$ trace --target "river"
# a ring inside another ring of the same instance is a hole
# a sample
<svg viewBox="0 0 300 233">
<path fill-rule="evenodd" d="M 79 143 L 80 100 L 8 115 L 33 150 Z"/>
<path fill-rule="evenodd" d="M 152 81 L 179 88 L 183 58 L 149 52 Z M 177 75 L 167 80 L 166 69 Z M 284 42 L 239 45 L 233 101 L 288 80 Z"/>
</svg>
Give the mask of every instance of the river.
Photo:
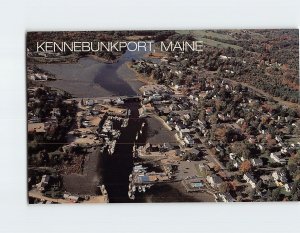
<svg viewBox="0 0 300 233">
<path fill-rule="evenodd" d="M 140 103 L 135 101 L 125 102 L 125 106 L 131 110 L 131 115 L 129 119 L 128 126 L 125 128 L 121 128 L 121 135 L 116 146 L 115 152 L 113 155 L 105 154 L 103 164 L 104 168 L 103 177 L 104 183 L 108 192 L 110 202 L 132 202 L 128 197 L 129 174 L 132 172 L 133 164 L 133 154 L 132 152 L 135 139 L 137 132 L 140 130 L 143 120 L 139 118 L 138 108 L 140 107 Z M 136 143 L 145 143 L 145 137 L 140 137 Z"/>
<path fill-rule="evenodd" d="M 75 97 L 85 98 L 94 97 L 104 97 L 116 95 L 123 96 L 129 96 L 139 94 L 139 88 L 144 84 L 136 79 L 135 72 L 128 68 L 126 63 L 131 61 L 133 59 L 139 59 L 144 57 L 146 51 L 131 51 L 127 50 L 118 60 L 117 62 L 111 64 L 99 62 L 92 57 L 81 57 L 77 63 L 61 63 L 39 64 L 37 66 L 42 69 L 54 74 L 57 79 L 56 81 L 48 81 L 46 85 L 67 91 Z M 148 58 L 146 59 L 157 61 L 157 59 L 152 59 Z"/>
</svg>

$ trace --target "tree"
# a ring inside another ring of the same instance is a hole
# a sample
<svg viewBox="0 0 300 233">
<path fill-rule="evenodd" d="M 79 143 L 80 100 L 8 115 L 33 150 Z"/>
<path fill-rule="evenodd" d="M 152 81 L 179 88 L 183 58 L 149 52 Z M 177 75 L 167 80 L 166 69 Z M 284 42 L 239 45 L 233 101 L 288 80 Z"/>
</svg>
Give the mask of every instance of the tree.
<svg viewBox="0 0 300 233">
<path fill-rule="evenodd" d="M 295 174 L 295 173 L 297 170 L 297 164 L 292 162 L 290 162 L 287 167 L 288 167 L 288 169 L 290 173 L 291 174 Z"/>
<path fill-rule="evenodd" d="M 210 118 L 210 123 L 213 124 L 217 124 L 218 120 L 218 118 L 215 112 Z"/>
<path fill-rule="evenodd" d="M 250 151 L 247 146 L 244 142 L 237 142 L 233 144 L 233 152 L 241 155 L 246 158 L 248 158 L 250 155 Z"/>
<path fill-rule="evenodd" d="M 292 197 L 292 201 L 299 201 L 299 196 L 296 192 Z"/>
<path fill-rule="evenodd" d="M 225 193 L 228 192 L 229 188 L 228 184 L 225 182 L 224 181 L 221 185 L 220 183 L 219 190 L 221 193 Z"/>
<path fill-rule="evenodd" d="M 238 182 L 235 178 L 234 180 L 228 183 L 229 189 L 232 190 L 236 191 L 238 187 Z"/>
<path fill-rule="evenodd" d="M 300 181 L 298 180 L 294 182 L 292 186 L 291 193 L 291 195 L 293 195 L 297 194 L 298 190 L 299 192 L 300 186 Z"/>
<path fill-rule="evenodd" d="M 238 195 L 237 198 L 237 202 L 241 202 L 243 198 L 241 197 L 243 196 Z"/>
<path fill-rule="evenodd" d="M 271 198 L 272 196 L 272 201 L 279 201 L 280 195 L 280 188 L 277 188 L 272 191 L 272 195 Z"/>
<path fill-rule="evenodd" d="M 256 192 L 255 189 L 252 189 L 249 194 L 249 199 L 253 200 Z"/>
<path fill-rule="evenodd" d="M 267 200 L 267 201 L 271 201 L 272 199 L 271 198 L 271 194 L 272 194 L 269 188 L 268 190 L 265 196 L 266 196 Z"/>
<path fill-rule="evenodd" d="M 262 184 L 262 180 L 259 180 L 256 185 L 256 191 L 260 191 Z"/>
<path fill-rule="evenodd" d="M 235 168 L 232 161 L 231 160 L 226 163 L 226 168 L 231 171 L 234 171 L 235 169 Z"/>
<path fill-rule="evenodd" d="M 221 168 L 219 165 L 215 165 L 214 168 L 215 172 L 219 172 Z"/>
<path fill-rule="evenodd" d="M 242 162 L 239 169 L 240 169 L 241 172 L 245 173 L 251 170 L 251 162 L 248 160 L 246 160 Z"/>
</svg>

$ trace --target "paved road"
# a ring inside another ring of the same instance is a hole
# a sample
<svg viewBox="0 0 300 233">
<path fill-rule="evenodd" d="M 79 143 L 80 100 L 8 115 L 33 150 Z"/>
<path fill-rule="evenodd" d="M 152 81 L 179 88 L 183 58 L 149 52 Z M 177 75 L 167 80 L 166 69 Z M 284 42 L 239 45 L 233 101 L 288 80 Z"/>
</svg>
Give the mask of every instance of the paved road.
<svg viewBox="0 0 300 233">
<path fill-rule="evenodd" d="M 273 96 L 266 92 L 251 85 L 247 83 L 243 82 L 239 82 L 231 79 L 225 78 L 224 79 L 235 84 L 242 84 L 240 85 L 245 86 L 262 95 L 268 98 L 272 98 L 280 104 L 283 105 L 290 107 L 297 108 L 299 108 L 300 106 L 299 104 L 288 101 L 285 101 L 281 99 L 278 97 Z"/>
<path fill-rule="evenodd" d="M 220 167 L 227 177 L 230 177 L 229 171 L 228 173 L 226 166 L 225 168 L 224 166 L 212 152 L 207 148 L 205 144 L 201 141 L 202 142 L 202 146 L 204 150 L 205 150 L 207 155 L 206 156 L 207 160 L 208 160 L 214 163 Z"/>
</svg>

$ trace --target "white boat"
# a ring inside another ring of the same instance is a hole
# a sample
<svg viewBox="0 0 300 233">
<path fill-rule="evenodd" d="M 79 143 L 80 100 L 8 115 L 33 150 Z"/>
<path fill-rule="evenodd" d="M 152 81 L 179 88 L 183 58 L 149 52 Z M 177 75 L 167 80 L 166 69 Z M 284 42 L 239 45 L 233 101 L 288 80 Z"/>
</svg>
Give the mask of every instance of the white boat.
<svg viewBox="0 0 300 233">
<path fill-rule="evenodd" d="M 135 195 L 130 191 L 128 193 L 128 197 L 132 200 L 136 199 L 135 198 Z"/>
<path fill-rule="evenodd" d="M 122 125 L 120 126 L 124 128 L 128 126 L 128 120 L 130 119 L 127 118 L 125 120 L 124 118 Z"/>
<path fill-rule="evenodd" d="M 140 186 L 138 186 L 138 191 L 141 192 L 142 192 L 142 187 Z"/>
</svg>

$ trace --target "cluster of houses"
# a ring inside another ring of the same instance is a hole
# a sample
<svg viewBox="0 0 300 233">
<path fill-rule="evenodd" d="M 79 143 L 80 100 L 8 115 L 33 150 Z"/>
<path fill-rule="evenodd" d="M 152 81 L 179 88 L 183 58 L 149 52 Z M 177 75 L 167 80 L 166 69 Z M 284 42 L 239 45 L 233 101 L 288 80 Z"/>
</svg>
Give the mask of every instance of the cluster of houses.
<svg viewBox="0 0 300 233">
<path fill-rule="evenodd" d="M 56 80 L 55 76 L 37 68 L 37 67 L 28 66 L 26 71 L 28 80 L 35 81 L 52 81 Z"/>
<path fill-rule="evenodd" d="M 27 56 L 30 57 L 37 57 L 52 58 L 61 56 L 62 54 L 58 52 L 46 51 L 29 51 L 31 50 L 27 48 Z"/>
<path fill-rule="evenodd" d="M 120 105 L 120 100 L 117 99 L 113 101 L 109 99 L 101 100 L 101 101 L 94 99 L 88 98 L 90 99 L 83 99 L 78 103 L 77 124 L 77 128 L 70 132 L 75 138 L 73 139 L 74 145 L 79 144 L 82 146 L 86 146 L 93 147 L 101 144 L 101 150 L 102 152 L 106 150 L 111 155 L 114 153 L 116 144 L 121 134 L 121 128 L 127 128 L 130 112 L 130 110 L 121 108 L 113 108 L 113 110 L 110 109 L 111 104 Z M 67 148 L 71 145 L 66 145 Z"/>
<path fill-rule="evenodd" d="M 42 87 L 32 87 L 28 89 L 28 100 L 27 104 L 28 108 L 27 114 L 28 120 L 28 134 L 37 134 L 44 135 L 51 129 L 53 130 L 58 127 L 59 119 L 61 115 L 61 111 L 60 108 L 54 107 L 50 108 L 47 112 L 41 114 L 41 108 L 35 107 L 42 104 L 40 98 L 43 98 L 43 101 L 47 101 L 48 105 L 55 102 L 56 99 L 61 98 L 60 94 L 54 90 L 50 89 L 46 89 Z M 36 96 L 36 94 L 39 90 L 43 90 L 44 94 L 40 97 Z"/>
<path fill-rule="evenodd" d="M 174 130 L 182 148 L 192 148 L 197 150 L 199 143 L 204 143 L 207 148 L 213 149 L 218 160 L 226 167 L 230 163 L 232 167 L 232 174 L 240 169 L 244 161 L 250 161 L 250 170 L 242 174 L 242 179 L 247 183 L 249 187 L 256 188 L 256 183 L 267 176 L 275 183 L 277 187 L 282 187 L 288 192 L 294 181 L 290 173 L 288 179 L 279 183 L 274 181 L 272 173 L 277 171 L 276 169 L 286 168 L 289 160 L 300 147 L 300 140 L 289 141 L 287 136 L 292 134 L 291 138 L 296 138 L 294 134 L 299 126 L 299 119 L 295 111 L 257 94 L 253 90 L 241 85 L 235 85 L 224 79 L 201 76 L 198 68 L 194 66 L 185 67 L 181 64 L 187 63 L 186 58 L 177 55 L 171 62 L 166 58 L 157 66 L 149 62 L 135 63 L 144 71 L 150 69 L 163 71 L 164 83 L 164 91 L 160 91 L 160 88 L 151 88 L 143 93 L 142 104 L 140 115 L 155 114 L 160 116 L 170 130 Z M 249 156 L 233 148 L 236 142 L 242 143 L 251 149 Z M 223 138 L 215 134 L 218 128 L 228 129 Z M 221 200 L 233 200 L 226 193 L 217 197 Z M 183 77 L 188 81 L 179 83 L 175 81 Z M 220 60 L 226 60 L 231 58 L 221 55 Z M 172 79 L 168 79 L 171 73 Z"/>
<path fill-rule="evenodd" d="M 48 80 L 48 76 L 49 75 L 36 73 L 29 76 L 29 78 L 30 80 L 35 81 L 46 81 Z"/>
<path fill-rule="evenodd" d="M 40 135 L 45 136 L 41 140 L 50 140 L 48 133 L 51 137 L 51 132 L 55 131 L 64 120 L 64 116 L 68 111 L 57 106 L 57 101 L 62 106 L 68 106 L 73 108 L 75 112 L 75 116 L 71 127 L 66 132 L 65 136 L 68 143 L 64 144 L 58 150 L 60 154 L 62 152 L 67 155 L 82 150 L 73 150 L 79 148 L 93 148 L 100 146 L 102 151 L 106 150 L 109 154 L 113 154 L 115 149 L 116 143 L 121 133 L 121 128 L 127 127 L 130 114 L 130 110 L 113 106 L 123 104 L 121 99 L 106 100 L 88 99 L 77 100 L 71 99 L 65 99 L 59 91 L 46 87 L 30 87 L 28 90 L 28 133 L 30 142 Z M 40 182 L 35 185 L 29 186 L 33 189 L 28 192 L 33 192 L 32 198 L 37 198 L 35 193 L 39 193 L 41 197 L 58 198 L 71 202 L 81 202 L 82 198 L 80 196 L 66 193 L 62 196 L 61 190 L 52 191 L 53 185 L 49 185 L 50 175 L 43 175 Z M 51 161 L 55 163 L 55 156 L 51 156 Z M 47 101 L 47 107 L 42 107 Z M 71 166 L 75 166 L 72 161 Z M 81 162 L 81 160 L 76 161 L 74 162 Z M 68 127 L 64 123 L 63 126 Z M 68 115 L 69 119 L 72 116 Z"/>
</svg>

